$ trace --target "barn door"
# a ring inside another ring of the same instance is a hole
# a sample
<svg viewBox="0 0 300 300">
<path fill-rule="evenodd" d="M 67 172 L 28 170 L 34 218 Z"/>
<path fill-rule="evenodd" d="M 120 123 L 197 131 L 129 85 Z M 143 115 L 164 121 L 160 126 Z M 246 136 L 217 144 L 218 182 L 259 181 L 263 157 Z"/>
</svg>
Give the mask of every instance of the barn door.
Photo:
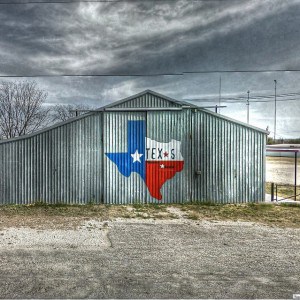
<svg viewBox="0 0 300 300">
<path fill-rule="evenodd" d="M 189 109 L 180 111 L 151 111 L 139 113 L 109 112 L 104 112 L 104 133 L 103 137 L 104 151 L 104 176 L 103 180 L 104 192 L 103 197 L 104 203 L 119 204 L 146 203 L 181 203 L 191 200 L 191 181 L 192 177 L 191 170 L 191 121 Z"/>
<path fill-rule="evenodd" d="M 146 203 L 181 203 L 191 200 L 191 181 L 192 177 L 191 170 L 191 123 L 190 110 L 183 110 L 181 111 L 151 111 L 147 112 L 147 123 L 146 154 L 146 184 L 148 190 L 146 194 Z"/>
<path fill-rule="evenodd" d="M 144 203 L 146 198 L 145 173 L 145 146 L 146 124 L 146 113 L 104 112 L 103 137 L 104 153 L 103 162 L 104 172 L 103 185 L 104 189 L 103 198 L 104 203 L 111 204 L 123 204 Z"/>
</svg>

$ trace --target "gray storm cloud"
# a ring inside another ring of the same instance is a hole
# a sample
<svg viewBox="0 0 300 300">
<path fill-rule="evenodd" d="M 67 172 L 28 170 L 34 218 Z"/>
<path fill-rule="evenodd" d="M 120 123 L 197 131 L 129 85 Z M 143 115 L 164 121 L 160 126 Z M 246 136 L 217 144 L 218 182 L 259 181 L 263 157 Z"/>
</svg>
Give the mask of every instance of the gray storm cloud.
<svg viewBox="0 0 300 300">
<path fill-rule="evenodd" d="M 273 32 L 261 30 L 275 23 L 272 18 L 278 18 L 278 15 L 294 9 L 298 2 L 290 1 L 222 1 L 204 2 L 198 1 L 144 2 L 132 1 L 134 2 L 54 4 L 11 6 L 3 5 L 0 13 L 1 19 L 1 56 L 5 57 L 4 67 L 0 70 L 2 74 L 20 74 L 18 71 L 35 74 L 132 74 L 180 72 L 205 69 L 235 66 L 240 64 L 244 67 L 260 67 L 265 65 L 245 58 L 247 54 L 253 57 L 252 52 L 254 46 L 258 49 L 253 53 L 263 55 L 259 42 L 263 43 L 263 38 L 267 36 L 272 39 Z M 248 35 L 246 30 L 257 31 L 254 35 Z M 280 48 L 280 41 L 284 38 L 283 34 L 276 44 Z M 212 61 L 215 56 L 218 61 Z M 275 27 L 271 30 L 279 30 Z"/>
<path fill-rule="evenodd" d="M 91 75 L 101 74 L 112 75 L 107 77 L 35 78 L 49 93 L 48 104 L 61 103 L 85 103 L 96 106 L 120 99 L 149 88 L 180 100 L 195 97 L 204 98 L 207 94 L 218 100 L 219 79 L 222 75 L 222 96 L 243 95 L 250 89 L 252 94 L 273 94 L 274 79 L 278 79 L 278 90 L 284 92 L 300 91 L 298 72 L 187 74 L 176 76 L 141 77 L 129 76 L 124 77 L 115 75 L 144 75 L 181 73 L 190 71 L 233 70 L 249 70 L 300 69 L 299 51 L 300 1 L 260 0 L 246 1 L 185 1 L 133 1 L 90 3 L 79 3 L 8 5 L 0 5 L 0 75 L 50 75 L 73 74 Z M 252 123 L 261 127 L 272 126 L 272 104 L 252 103 Z M 298 126 L 300 136 L 300 126 L 297 116 L 300 112 L 298 102 L 281 103 L 283 114 L 288 114 L 292 124 L 291 130 Z M 245 120 L 245 106 L 225 103 L 227 107 L 222 113 L 240 119 Z M 286 131 L 288 122 L 282 117 L 282 131 Z M 199 102 L 203 105 L 212 103 Z"/>
</svg>

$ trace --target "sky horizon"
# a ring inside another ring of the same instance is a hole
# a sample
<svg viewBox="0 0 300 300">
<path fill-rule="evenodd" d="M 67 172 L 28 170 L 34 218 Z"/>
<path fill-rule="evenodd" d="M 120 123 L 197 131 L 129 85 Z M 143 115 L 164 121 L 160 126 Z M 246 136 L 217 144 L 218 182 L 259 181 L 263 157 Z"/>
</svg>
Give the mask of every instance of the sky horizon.
<svg viewBox="0 0 300 300">
<path fill-rule="evenodd" d="M 69 1 L 40 1 L 44 3 L 24 3 L 29 1 L 13 1 L 17 3 L 0 0 L 0 80 L 35 80 L 41 88 L 48 92 L 47 105 L 64 104 L 85 104 L 96 108 L 149 89 L 175 99 L 187 101 L 200 106 L 213 106 L 219 103 L 227 107 L 221 109 L 220 114 L 247 123 L 247 90 L 250 97 L 250 125 L 264 129 L 268 127 L 273 138 L 274 124 L 274 107 L 275 79 L 277 91 L 277 138 L 300 138 L 300 59 L 298 53 L 300 49 L 300 0 L 294 0 L 260 0 L 192 1 L 181 0 L 143 1 L 139 0 L 123 1 L 101 1 L 97 2 Z"/>
</svg>

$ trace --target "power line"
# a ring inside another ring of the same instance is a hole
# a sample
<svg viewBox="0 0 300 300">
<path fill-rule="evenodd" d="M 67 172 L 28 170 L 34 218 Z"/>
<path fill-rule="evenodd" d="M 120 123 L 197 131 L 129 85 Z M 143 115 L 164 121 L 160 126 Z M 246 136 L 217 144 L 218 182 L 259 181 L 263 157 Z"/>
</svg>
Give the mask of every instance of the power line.
<svg viewBox="0 0 300 300">
<path fill-rule="evenodd" d="M 124 2 L 124 0 L 64 0 L 58 1 L 60 0 L 48 1 L 42 1 L 31 0 L 24 2 L 20 1 L 8 2 L 6 1 L 0 2 L 0 5 L 17 5 L 36 4 L 62 4 L 91 3 L 107 3 L 105 2 L 111 3 L 115 3 Z M 174 4 L 174 0 L 150 0 L 148 1 L 160 3 L 158 2 L 173 2 Z M 205 2 L 218 1 L 220 0 L 193 0 L 193 2 Z M 129 2 L 143 2 L 146 0 L 126 0 Z M 226 0 L 229 1 L 231 0 Z"/>
<path fill-rule="evenodd" d="M 110 3 L 125 2 L 122 0 L 96 0 L 82 1 L 78 0 L 71 1 L 73 0 L 67 1 L 68 0 L 64 0 L 62 1 L 35 1 L 17 2 L 0 2 L 0 5 L 17 5 L 36 4 L 68 4 L 87 3 L 95 3 L 112 2 Z M 133 1 L 141 1 L 139 0 L 130 0 Z M 166 1 L 172 1 L 170 0 L 163 0 Z M 153 0 L 155 1 L 157 0 Z"/>
<path fill-rule="evenodd" d="M 184 101 L 201 102 L 218 102 L 218 100 L 216 99 L 206 99 L 208 100 L 202 99 L 183 99 Z M 241 103 L 246 104 L 246 101 L 236 100 L 232 100 L 228 99 L 226 100 L 222 99 L 221 103 Z M 252 101 L 248 101 L 251 103 L 271 103 L 275 101 L 273 100 L 256 100 Z M 300 101 L 300 98 L 295 98 L 291 99 L 277 99 L 277 103 L 279 101 L 283 102 L 290 101 Z"/>
<path fill-rule="evenodd" d="M 249 98 L 251 99 L 268 98 L 272 98 L 273 100 L 274 96 L 275 95 L 257 95 L 259 96 L 254 96 Z M 300 95 L 300 92 L 296 92 L 298 93 L 294 93 L 280 94 L 276 96 L 278 97 L 287 97 L 291 96 Z M 233 97 L 226 97 L 229 99 L 236 99 L 238 100 L 243 99 L 247 100 L 248 97 L 244 96 L 240 96 L 242 97 L 237 97 L 231 98 Z"/>
<path fill-rule="evenodd" d="M 49 77 L 145 77 L 166 76 L 183 76 L 183 73 L 154 73 L 150 74 L 59 74 L 55 75 L 49 74 L 42 74 L 36 75 L 38 74 L 32 75 L 0 75 L 0 78 L 28 78 Z"/>
<path fill-rule="evenodd" d="M 290 101 L 296 101 L 300 100 L 300 98 L 294 98 L 290 99 L 279 99 L 275 100 L 278 102 L 279 101 L 283 102 Z M 271 103 L 275 101 L 273 100 L 274 101 L 270 100 L 256 100 L 252 101 L 249 102 L 253 103 L 260 102 L 265 102 L 263 103 L 267 102 Z M 230 102 L 235 103 L 245 103 L 245 101 L 241 101 L 235 100 L 231 101 L 229 100 Z"/>
<path fill-rule="evenodd" d="M 0 78 L 44 78 L 67 77 L 149 77 L 172 76 L 184 76 L 185 72 L 183 73 L 163 73 L 141 74 L 61 74 L 55 75 L 51 74 L 29 75 L 0 75 Z M 274 95 L 258 95 L 249 97 L 249 102 L 253 103 L 266 102 L 273 102 Z M 238 103 L 244 103 L 248 100 L 248 96 L 238 96 L 236 97 L 222 97 L 221 102 Z M 290 93 L 278 94 L 276 98 L 281 98 L 286 97 L 283 99 L 277 99 L 277 101 L 296 101 L 300 100 L 300 98 L 286 98 L 287 97 L 296 96 L 300 95 L 300 92 Z M 189 99 L 182 99 L 187 101 L 206 102 L 216 102 L 220 100 L 215 98 L 191 98 Z"/>
<path fill-rule="evenodd" d="M 183 76 L 187 74 L 199 74 L 222 73 L 253 73 L 276 72 L 300 72 L 300 70 L 284 70 L 286 69 L 279 70 L 275 70 L 269 69 L 271 70 L 211 70 L 205 71 L 189 72 L 189 71 L 169 73 L 152 73 L 148 74 L 144 73 L 132 74 L 44 74 L 22 75 L 0 75 L 0 78 L 23 78 L 44 77 L 127 77 L 138 77 L 161 76 Z M 241 98 L 246 98 L 244 97 L 238 97 Z"/>
<path fill-rule="evenodd" d="M 272 102 L 274 98 L 274 94 L 272 95 L 260 95 L 248 97 L 248 96 L 228 97 L 222 97 L 222 102 L 226 102 L 224 101 L 231 102 L 239 102 L 243 103 L 248 100 L 251 102 Z M 281 98 L 286 97 L 283 99 L 279 99 L 276 101 L 282 101 L 299 100 L 299 98 L 285 98 L 288 97 L 296 96 L 300 96 L 300 92 L 295 92 L 293 93 L 289 93 L 279 94 L 278 93 L 277 98 Z M 216 96 L 213 98 L 193 98 L 185 99 L 183 100 L 191 101 L 195 101 L 212 102 L 210 101 L 216 102 L 217 100 Z M 265 100 L 262 99 L 267 99 Z"/>
<path fill-rule="evenodd" d="M 253 99 L 268 98 L 274 98 L 274 95 L 258 95 L 256 96 L 251 96 L 249 99 Z M 241 96 L 239 97 L 224 97 L 221 99 L 239 100 L 243 100 L 243 99 L 247 100 L 248 98 L 247 96 Z M 289 97 L 291 96 L 300 95 L 300 92 L 293 92 L 295 93 L 278 94 L 277 97 Z M 205 98 L 200 98 L 203 99 Z"/>
<path fill-rule="evenodd" d="M 260 70 L 217 70 L 193 71 L 188 71 L 182 72 L 185 74 L 193 74 L 212 73 L 259 73 L 278 72 L 300 72 L 300 69 L 264 69 Z"/>
<path fill-rule="evenodd" d="M 183 99 L 184 101 L 188 101 L 205 102 L 218 102 L 218 100 L 216 99 L 207 100 L 197 99 Z M 221 103 L 225 102 L 228 103 L 242 103 L 246 104 L 246 101 L 230 100 L 222 100 Z M 253 101 L 248 101 L 251 103 L 271 103 L 275 101 L 267 100 L 255 100 Z M 292 99 L 282 99 L 278 100 L 277 98 L 277 102 L 279 101 L 283 102 L 290 101 L 299 101 L 300 99 L 300 98 L 294 98 Z"/>
</svg>

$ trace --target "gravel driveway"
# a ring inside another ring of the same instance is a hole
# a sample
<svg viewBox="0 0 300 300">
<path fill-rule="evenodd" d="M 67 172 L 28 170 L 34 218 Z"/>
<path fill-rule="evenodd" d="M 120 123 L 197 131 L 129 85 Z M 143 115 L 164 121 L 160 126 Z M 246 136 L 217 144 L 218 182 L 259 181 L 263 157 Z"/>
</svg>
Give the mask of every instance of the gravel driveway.
<svg viewBox="0 0 300 300">
<path fill-rule="evenodd" d="M 182 219 L 176 220 L 147 220 L 125 219 L 106 222 L 81 220 L 77 229 L 54 229 L 8 228 L 0 231 L 0 264 L 1 268 L 0 297 L 5 298 L 291 298 L 300 291 L 300 229 L 283 229 L 243 222 L 215 222 L 186 220 Z"/>
</svg>

